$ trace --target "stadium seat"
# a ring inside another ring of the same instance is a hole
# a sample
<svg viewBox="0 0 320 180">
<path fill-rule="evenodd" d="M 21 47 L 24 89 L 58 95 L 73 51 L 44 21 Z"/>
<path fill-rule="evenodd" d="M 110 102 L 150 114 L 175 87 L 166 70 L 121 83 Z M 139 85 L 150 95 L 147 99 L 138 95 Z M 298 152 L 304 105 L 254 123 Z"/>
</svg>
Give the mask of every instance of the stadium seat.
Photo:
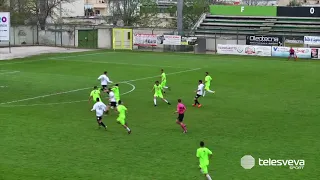
<svg viewBox="0 0 320 180">
<path fill-rule="evenodd" d="M 234 16 L 212 15 L 207 15 L 198 25 L 194 32 L 196 36 L 203 36 L 224 35 L 222 34 L 231 35 L 251 35 L 255 34 L 266 35 L 278 35 L 301 36 L 301 32 L 302 34 L 311 36 L 315 35 L 319 35 L 320 31 L 319 24 L 320 26 L 320 18 L 316 18 L 312 17 L 308 18 L 302 17 L 280 17 L 258 16 L 257 17 L 251 16 Z"/>
</svg>

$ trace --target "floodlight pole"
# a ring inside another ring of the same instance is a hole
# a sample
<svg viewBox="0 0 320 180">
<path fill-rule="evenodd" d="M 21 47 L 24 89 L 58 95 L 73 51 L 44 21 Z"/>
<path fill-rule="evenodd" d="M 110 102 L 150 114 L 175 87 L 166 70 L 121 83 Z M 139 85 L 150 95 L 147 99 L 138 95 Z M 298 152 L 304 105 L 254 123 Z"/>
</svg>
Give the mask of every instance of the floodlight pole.
<svg viewBox="0 0 320 180">
<path fill-rule="evenodd" d="M 183 10 L 184 0 L 177 0 L 177 28 L 179 35 L 182 35 L 183 31 Z"/>
<path fill-rule="evenodd" d="M 62 1 L 64 0 L 60 0 L 59 9 L 60 9 L 59 14 L 60 18 L 59 16 L 61 22 L 62 16 Z"/>
</svg>

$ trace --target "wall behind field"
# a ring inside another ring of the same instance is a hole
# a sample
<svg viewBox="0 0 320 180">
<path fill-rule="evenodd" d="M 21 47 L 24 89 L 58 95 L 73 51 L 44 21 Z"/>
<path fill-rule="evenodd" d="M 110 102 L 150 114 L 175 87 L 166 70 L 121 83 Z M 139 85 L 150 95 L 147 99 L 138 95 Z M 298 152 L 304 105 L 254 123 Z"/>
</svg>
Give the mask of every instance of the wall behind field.
<svg viewBox="0 0 320 180">
<path fill-rule="evenodd" d="M 87 29 L 98 29 L 98 48 L 105 49 L 112 49 L 112 27 L 101 27 L 83 26 L 79 27 L 71 26 L 53 26 L 47 27 L 47 30 L 40 30 L 35 26 L 16 26 L 10 28 L 10 40 L 11 46 L 36 45 L 52 46 L 63 47 L 78 47 L 78 30 Z M 235 44 L 246 45 L 245 37 L 229 36 L 217 36 L 216 39 L 212 38 L 206 39 L 206 47 L 207 51 L 216 51 L 216 44 Z M 133 29 L 133 34 L 156 34 L 160 35 L 167 34 L 174 34 L 177 32 L 173 29 L 166 29 L 144 28 Z M 9 45 L 8 42 L 0 42 L 0 47 L 6 47 Z M 159 44 L 155 49 L 163 50 L 164 46 Z M 138 49 L 138 47 L 134 46 L 134 49 Z"/>
</svg>

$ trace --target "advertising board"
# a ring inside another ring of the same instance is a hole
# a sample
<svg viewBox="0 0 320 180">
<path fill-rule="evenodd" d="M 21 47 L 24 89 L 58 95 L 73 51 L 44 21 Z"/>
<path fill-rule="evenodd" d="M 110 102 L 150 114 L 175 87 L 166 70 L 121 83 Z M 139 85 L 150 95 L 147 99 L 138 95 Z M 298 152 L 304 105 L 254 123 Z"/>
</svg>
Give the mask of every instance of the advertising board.
<svg viewBox="0 0 320 180">
<path fill-rule="evenodd" d="M 0 41 L 9 41 L 10 39 L 10 12 L 0 12 Z"/>
<path fill-rule="evenodd" d="M 304 44 L 313 45 L 320 45 L 320 36 L 304 36 Z"/>
<path fill-rule="evenodd" d="M 260 46 L 242 45 L 226 45 L 218 44 L 217 47 L 217 53 L 220 54 L 240 55 L 261 56 L 271 56 L 271 46 Z"/>
<path fill-rule="evenodd" d="M 161 40 L 163 41 L 161 41 L 163 45 L 181 45 L 181 36 L 177 35 L 163 35 L 162 37 L 161 35 Z"/>
<path fill-rule="evenodd" d="M 258 35 L 260 36 L 254 35 L 249 35 L 251 36 L 246 36 L 246 45 L 259 45 L 276 46 L 282 46 L 283 42 L 283 38 L 280 36 L 264 36 Z"/>
<path fill-rule="evenodd" d="M 288 57 L 289 55 L 289 53 L 290 47 L 284 47 L 276 46 L 272 46 L 272 56 L 279 57 Z M 294 49 L 296 54 L 298 58 L 311 58 L 311 49 L 309 48 L 292 48 Z"/>
<path fill-rule="evenodd" d="M 311 58 L 314 59 L 320 59 L 320 55 L 319 52 L 320 54 L 320 49 L 318 48 L 311 48 Z"/>
<path fill-rule="evenodd" d="M 157 35 L 153 34 L 134 34 L 133 39 L 133 44 L 137 46 L 157 46 L 158 42 L 157 44 Z"/>
</svg>

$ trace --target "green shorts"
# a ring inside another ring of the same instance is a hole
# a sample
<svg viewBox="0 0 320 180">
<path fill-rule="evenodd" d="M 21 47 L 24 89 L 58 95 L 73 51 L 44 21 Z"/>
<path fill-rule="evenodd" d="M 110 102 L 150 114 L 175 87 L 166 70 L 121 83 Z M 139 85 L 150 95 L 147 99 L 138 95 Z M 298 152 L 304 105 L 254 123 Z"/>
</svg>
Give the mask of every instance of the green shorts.
<svg viewBox="0 0 320 180">
<path fill-rule="evenodd" d="M 117 119 L 117 120 L 121 125 L 125 125 L 125 117 L 121 116 L 120 115 Z"/>
<path fill-rule="evenodd" d="M 208 174 L 208 165 L 199 165 L 200 169 L 202 170 L 203 174 Z"/>
<path fill-rule="evenodd" d="M 155 93 L 154 96 L 155 97 L 163 98 L 163 94 L 161 93 Z"/>
<path fill-rule="evenodd" d="M 165 87 L 166 85 L 166 81 L 162 81 L 161 84 L 162 87 Z"/>
</svg>

